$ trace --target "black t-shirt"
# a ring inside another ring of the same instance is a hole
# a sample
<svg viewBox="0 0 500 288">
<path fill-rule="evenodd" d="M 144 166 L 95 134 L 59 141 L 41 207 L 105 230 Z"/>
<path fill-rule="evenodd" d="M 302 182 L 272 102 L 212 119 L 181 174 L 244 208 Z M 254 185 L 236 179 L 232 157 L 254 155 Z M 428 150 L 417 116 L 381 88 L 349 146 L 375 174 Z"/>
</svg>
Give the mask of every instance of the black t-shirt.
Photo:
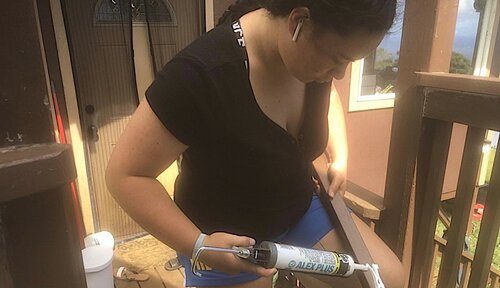
<svg viewBox="0 0 500 288">
<path fill-rule="evenodd" d="M 146 98 L 158 118 L 177 139 L 189 146 L 182 156 L 181 171 L 175 183 L 174 200 L 183 212 L 205 233 L 221 231 L 254 237 L 258 240 L 269 240 L 283 233 L 299 220 L 309 207 L 314 185 L 312 181 L 312 161 L 324 151 L 328 137 L 328 126 L 327 119 L 329 95 L 306 95 L 303 125 L 297 140 L 265 115 L 256 102 L 250 83 L 245 51 L 241 46 L 243 42 L 236 23 L 220 25 L 198 39 L 173 58 L 158 74 L 156 79 L 146 92 Z"/>
</svg>

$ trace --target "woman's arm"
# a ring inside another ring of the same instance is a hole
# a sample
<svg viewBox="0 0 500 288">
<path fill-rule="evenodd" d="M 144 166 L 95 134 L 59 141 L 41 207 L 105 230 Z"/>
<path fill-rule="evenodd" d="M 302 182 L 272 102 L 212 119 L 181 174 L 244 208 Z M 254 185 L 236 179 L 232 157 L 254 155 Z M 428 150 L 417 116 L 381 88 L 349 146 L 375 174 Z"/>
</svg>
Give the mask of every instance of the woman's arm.
<svg viewBox="0 0 500 288">
<path fill-rule="evenodd" d="M 108 189 L 119 204 L 133 219 L 147 231 L 170 247 L 184 255 L 191 256 L 196 241 L 201 232 L 177 206 L 168 195 L 166 190 L 156 177 L 167 168 L 186 150 L 187 146 L 182 143 L 166 129 L 154 113 L 145 99 L 139 106 L 119 140 L 110 158 L 106 171 L 106 181 Z M 212 254 L 208 251 L 200 258 L 203 262 L 213 268 L 229 273 L 250 272 L 262 276 L 268 276 L 274 273 L 275 269 L 266 269 L 237 258 L 236 256 L 227 254 Z M 251 246 L 256 242 L 250 238 L 224 233 L 215 233 L 205 237 L 203 245 L 228 248 L 235 246 Z"/>
<path fill-rule="evenodd" d="M 145 99 L 137 109 L 120 138 L 110 158 L 106 171 L 106 181 L 109 191 L 124 210 L 138 223 L 146 230 L 169 246 L 182 254 L 189 255 L 198 236 L 200 231 L 179 209 L 172 200 L 163 186 L 156 178 L 163 171 L 175 161 L 180 154 L 184 152 L 187 146 L 178 141 L 162 124 L 156 117 Z"/>
<path fill-rule="evenodd" d="M 348 148 L 345 119 L 343 107 L 338 92 L 332 84 L 332 86 L 330 97 L 330 104 L 328 116 L 329 126 L 329 135 L 328 144 L 325 153 L 327 155 L 329 168 L 328 169 L 328 177 L 331 183 L 328 192 L 331 198 L 336 192 L 345 193 L 346 187 L 347 177 L 346 179 L 347 170 Z"/>
</svg>

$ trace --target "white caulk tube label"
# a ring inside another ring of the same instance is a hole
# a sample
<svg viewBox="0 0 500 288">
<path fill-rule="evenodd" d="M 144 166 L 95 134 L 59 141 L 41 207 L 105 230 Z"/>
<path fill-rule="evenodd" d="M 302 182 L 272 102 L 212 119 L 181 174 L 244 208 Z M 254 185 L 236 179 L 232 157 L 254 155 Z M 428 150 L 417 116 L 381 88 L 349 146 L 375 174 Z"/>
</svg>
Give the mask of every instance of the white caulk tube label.
<svg viewBox="0 0 500 288">
<path fill-rule="evenodd" d="M 275 245 L 277 257 L 276 260 L 275 268 L 295 271 L 337 276 L 342 276 L 346 277 L 351 275 L 354 271 L 353 267 L 354 261 L 349 255 L 332 252 L 310 249 L 280 244 L 273 243 L 270 245 Z"/>
</svg>

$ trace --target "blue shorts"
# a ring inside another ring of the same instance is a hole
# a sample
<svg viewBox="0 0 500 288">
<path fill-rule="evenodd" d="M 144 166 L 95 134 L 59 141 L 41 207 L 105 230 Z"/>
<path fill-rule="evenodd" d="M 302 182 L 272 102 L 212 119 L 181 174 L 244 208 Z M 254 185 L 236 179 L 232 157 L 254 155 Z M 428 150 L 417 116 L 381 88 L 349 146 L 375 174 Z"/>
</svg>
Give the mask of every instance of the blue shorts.
<svg viewBox="0 0 500 288">
<path fill-rule="evenodd" d="M 330 219 L 318 196 L 317 197 L 314 193 L 311 204 L 308 210 L 295 226 L 290 229 L 281 236 L 276 239 L 270 241 L 298 246 L 300 247 L 311 248 L 324 237 L 327 233 L 333 229 Z M 185 267 L 185 287 L 208 286 L 224 286 L 235 285 L 256 280 L 261 277 L 248 273 L 242 273 L 234 275 L 229 275 L 225 273 L 213 270 L 200 263 L 199 271 L 203 277 L 198 277 L 191 272 L 191 259 L 178 253 L 179 262 Z"/>
</svg>

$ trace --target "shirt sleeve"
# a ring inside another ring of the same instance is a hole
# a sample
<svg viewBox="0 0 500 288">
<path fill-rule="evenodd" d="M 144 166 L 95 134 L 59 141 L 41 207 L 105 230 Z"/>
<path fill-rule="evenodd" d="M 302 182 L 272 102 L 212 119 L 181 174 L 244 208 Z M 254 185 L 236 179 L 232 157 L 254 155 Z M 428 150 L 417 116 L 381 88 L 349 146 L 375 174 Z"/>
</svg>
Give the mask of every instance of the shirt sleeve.
<svg viewBox="0 0 500 288">
<path fill-rule="evenodd" d="M 146 98 L 150 106 L 156 115 L 166 128 L 180 141 L 186 145 L 191 146 L 198 142 L 202 133 L 206 129 L 201 112 L 207 110 L 201 107 L 205 102 L 203 98 L 208 96 L 207 78 L 204 75 L 202 67 L 185 59 L 175 59 L 164 66 L 146 92 Z"/>
</svg>

